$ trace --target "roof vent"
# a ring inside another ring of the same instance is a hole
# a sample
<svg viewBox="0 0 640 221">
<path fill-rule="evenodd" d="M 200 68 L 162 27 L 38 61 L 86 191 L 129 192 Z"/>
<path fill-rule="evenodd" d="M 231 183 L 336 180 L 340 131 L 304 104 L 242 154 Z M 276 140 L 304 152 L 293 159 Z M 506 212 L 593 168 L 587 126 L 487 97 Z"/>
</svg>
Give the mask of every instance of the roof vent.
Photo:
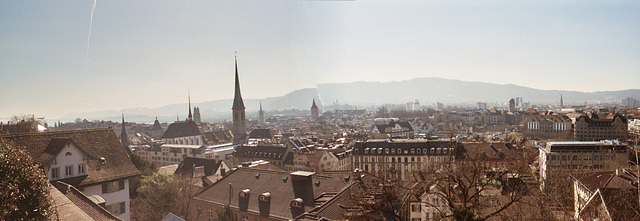
<svg viewBox="0 0 640 221">
<path fill-rule="evenodd" d="M 344 178 L 346 180 L 344 181 L 349 181 L 350 177 L 351 176 L 347 174 Z"/>
<path fill-rule="evenodd" d="M 100 157 L 101 164 L 104 164 L 102 165 L 106 164 L 106 159 L 104 157 Z"/>
<path fill-rule="evenodd" d="M 320 180 L 316 180 L 315 183 L 316 186 L 319 186 L 320 184 Z"/>
<path fill-rule="evenodd" d="M 255 176 L 257 180 L 260 176 L 260 173 L 256 173 L 256 175 Z"/>
<path fill-rule="evenodd" d="M 282 179 L 284 183 L 286 183 L 288 179 L 288 176 L 284 176 Z"/>
</svg>

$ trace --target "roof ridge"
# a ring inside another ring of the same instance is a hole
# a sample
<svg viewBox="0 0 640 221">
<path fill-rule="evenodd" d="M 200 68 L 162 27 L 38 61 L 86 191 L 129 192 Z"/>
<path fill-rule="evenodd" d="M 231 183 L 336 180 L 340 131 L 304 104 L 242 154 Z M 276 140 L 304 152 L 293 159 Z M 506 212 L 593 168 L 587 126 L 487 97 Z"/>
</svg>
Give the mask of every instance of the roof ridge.
<svg viewBox="0 0 640 221">
<path fill-rule="evenodd" d="M 36 132 L 20 133 L 16 134 L 4 135 L 0 135 L 0 137 L 20 137 L 37 135 L 58 134 L 71 134 L 77 132 L 91 132 L 95 131 L 112 130 L 112 129 L 113 128 L 110 127 L 106 128 L 99 128 L 79 129 L 68 130 L 58 131 Z"/>
</svg>

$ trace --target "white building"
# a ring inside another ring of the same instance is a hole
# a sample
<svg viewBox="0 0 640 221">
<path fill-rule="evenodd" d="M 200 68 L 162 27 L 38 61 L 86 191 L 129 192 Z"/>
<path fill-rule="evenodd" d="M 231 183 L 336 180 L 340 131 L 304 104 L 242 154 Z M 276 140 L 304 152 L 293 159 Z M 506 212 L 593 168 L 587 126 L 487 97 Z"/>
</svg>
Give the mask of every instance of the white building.
<svg viewBox="0 0 640 221">
<path fill-rule="evenodd" d="M 113 130 L 109 128 L 100 129 L 78 130 L 10 135 L 1 137 L 12 141 L 17 145 L 25 146 L 33 159 L 42 167 L 50 181 L 61 181 L 74 186 L 90 198 L 99 199 L 104 199 L 107 210 L 123 220 L 130 220 L 129 179 L 140 175 L 139 171 L 135 168 Z"/>
</svg>

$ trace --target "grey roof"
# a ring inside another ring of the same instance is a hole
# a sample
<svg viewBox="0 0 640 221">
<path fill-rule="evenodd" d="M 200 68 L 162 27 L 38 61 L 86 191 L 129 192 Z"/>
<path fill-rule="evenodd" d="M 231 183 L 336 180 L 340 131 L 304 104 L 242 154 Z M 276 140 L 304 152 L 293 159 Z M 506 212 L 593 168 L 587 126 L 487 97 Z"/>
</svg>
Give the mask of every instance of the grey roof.
<svg viewBox="0 0 640 221">
<path fill-rule="evenodd" d="M 195 122 L 193 121 L 183 121 L 181 122 L 175 122 L 169 125 L 168 129 L 165 131 L 161 138 L 174 138 L 191 136 L 195 136 L 202 135 L 199 130 Z"/>
</svg>

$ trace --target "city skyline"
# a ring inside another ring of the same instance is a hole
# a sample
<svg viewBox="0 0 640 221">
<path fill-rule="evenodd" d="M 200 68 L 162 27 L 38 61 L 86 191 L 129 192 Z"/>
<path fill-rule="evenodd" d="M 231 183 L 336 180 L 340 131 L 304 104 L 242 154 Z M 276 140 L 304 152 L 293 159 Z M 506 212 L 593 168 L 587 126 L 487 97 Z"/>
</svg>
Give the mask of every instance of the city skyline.
<svg viewBox="0 0 640 221">
<path fill-rule="evenodd" d="M 384 82 L 430 77 L 502 84 L 514 84 L 543 90 L 608 91 L 638 88 L 640 66 L 638 1 L 605 2 L 588 1 L 577 4 L 565 2 L 529 2 L 506 4 L 497 0 L 480 3 L 471 1 L 455 2 L 301 1 L 243 2 L 201 1 L 175 2 L 132 2 L 122 3 L 103 1 L 89 2 L 37 2 L 1 2 L 0 9 L 0 74 L 4 86 L 0 95 L 0 119 L 19 114 L 34 114 L 51 119 L 72 113 L 133 108 L 150 108 L 184 102 L 188 90 L 194 103 L 233 98 L 234 51 L 238 51 L 238 66 L 244 98 L 251 99 L 280 96 L 297 89 L 312 88 L 319 84 L 365 81 Z"/>
</svg>

